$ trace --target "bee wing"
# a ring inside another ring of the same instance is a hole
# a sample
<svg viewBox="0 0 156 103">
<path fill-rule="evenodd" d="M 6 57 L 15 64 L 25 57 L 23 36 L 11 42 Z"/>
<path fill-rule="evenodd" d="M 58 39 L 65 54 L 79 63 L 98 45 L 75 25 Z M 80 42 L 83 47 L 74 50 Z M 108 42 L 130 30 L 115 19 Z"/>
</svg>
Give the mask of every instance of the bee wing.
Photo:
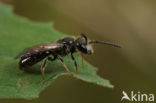
<svg viewBox="0 0 156 103">
<path fill-rule="evenodd" d="M 36 45 L 26 49 L 15 57 L 15 59 L 25 56 L 26 56 L 38 53 L 39 52 L 41 52 L 49 50 L 54 51 L 62 48 L 64 46 L 62 44 L 58 43 L 46 43 L 42 44 Z"/>
</svg>

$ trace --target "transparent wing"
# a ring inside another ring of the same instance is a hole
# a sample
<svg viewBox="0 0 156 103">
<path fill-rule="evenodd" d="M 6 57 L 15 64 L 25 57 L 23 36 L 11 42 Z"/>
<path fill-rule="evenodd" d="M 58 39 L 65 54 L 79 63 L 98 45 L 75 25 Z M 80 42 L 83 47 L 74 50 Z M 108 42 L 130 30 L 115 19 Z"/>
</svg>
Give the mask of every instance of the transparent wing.
<svg viewBox="0 0 156 103">
<path fill-rule="evenodd" d="M 15 57 L 15 59 L 25 56 L 26 56 L 38 53 L 39 52 L 47 51 L 48 50 L 55 51 L 60 49 L 64 46 L 62 44 L 58 43 L 54 43 L 56 42 L 52 43 L 47 43 L 36 45 L 26 49 Z"/>
</svg>

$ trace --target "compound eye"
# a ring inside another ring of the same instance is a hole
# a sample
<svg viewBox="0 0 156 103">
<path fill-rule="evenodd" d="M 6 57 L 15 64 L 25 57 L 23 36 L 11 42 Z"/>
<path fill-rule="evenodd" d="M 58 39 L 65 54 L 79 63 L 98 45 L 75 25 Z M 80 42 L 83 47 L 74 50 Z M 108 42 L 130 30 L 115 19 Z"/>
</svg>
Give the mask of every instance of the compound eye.
<svg viewBox="0 0 156 103">
<path fill-rule="evenodd" d="M 76 45 L 77 49 L 83 53 L 87 54 L 87 46 L 86 42 L 84 38 L 78 38 L 76 41 Z"/>
<path fill-rule="evenodd" d="M 87 47 L 86 49 L 86 45 L 82 44 L 78 44 L 78 46 L 77 46 L 80 52 L 81 51 L 83 53 L 87 54 L 88 52 Z"/>
</svg>

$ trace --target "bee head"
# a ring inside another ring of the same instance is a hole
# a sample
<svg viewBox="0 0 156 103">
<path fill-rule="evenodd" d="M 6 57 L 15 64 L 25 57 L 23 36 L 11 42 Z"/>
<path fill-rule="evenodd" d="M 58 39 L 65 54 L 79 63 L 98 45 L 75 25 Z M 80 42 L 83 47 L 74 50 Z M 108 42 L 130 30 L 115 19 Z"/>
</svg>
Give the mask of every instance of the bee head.
<svg viewBox="0 0 156 103">
<path fill-rule="evenodd" d="M 122 47 L 120 45 L 109 42 L 94 40 L 88 41 L 87 37 L 83 34 L 81 34 L 81 37 L 77 38 L 75 41 L 76 49 L 79 49 L 77 50 L 85 54 L 92 54 L 93 52 L 92 44 L 104 44 L 116 47 L 120 47 L 118 48 Z"/>
<path fill-rule="evenodd" d="M 75 45 L 77 49 L 77 50 L 85 54 L 92 54 L 93 52 L 93 50 L 92 45 L 88 43 L 88 41 L 87 37 L 83 34 L 81 34 L 81 37 L 77 38 L 75 41 Z"/>
</svg>

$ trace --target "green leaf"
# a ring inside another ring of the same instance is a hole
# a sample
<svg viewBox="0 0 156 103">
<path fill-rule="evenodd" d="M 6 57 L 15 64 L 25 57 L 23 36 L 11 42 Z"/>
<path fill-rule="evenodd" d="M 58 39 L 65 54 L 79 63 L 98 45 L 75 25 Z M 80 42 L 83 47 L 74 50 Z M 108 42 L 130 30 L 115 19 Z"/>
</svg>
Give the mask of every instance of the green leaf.
<svg viewBox="0 0 156 103">
<path fill-rule="evenodd" d="M 53 29 L 51 23 L 48 24 L 32 22 L 22 17 L 20 17 L 12 13 L 12 8 L 4 5 L 5 4 L 0 4 L 0 59 L 0 98 L 23 98 L 28 99 L 37 98 L 39 94 L 43 89 L 49 85 L 58 77 L 64 75 L 68 75 L 68 74 L 64 68 L 58 60 L 57 60 L 53 62 L 48 62 L 47 69 L 47 71 L 45 75 L 45 80 L 44 84 L 41 84 L 42 79 L 41 78 L 40 69 L 41 62 L 31 68 L 29 72 L 25 72 L 21 71 L 18 67 L 18 61 L 20 60 L 15 60 L 14 57 L 24 49 L 33 45 L 39 44 L 45 42 L 52 42 L 59 39 L 64 37 L 65 35 Z M 88 82 L 96 84 L 102 86 L 111 88 L 113 87 L 109 82 L 108 80 L 103 79 L 96 74 L 97 70 L 98 69 L 94 67 L 85 61 L 84 63 L 84 67 L 82 67 L 81 60 L 81 59 L 78 54 L 74 54 L 78 63 L 79 71 L 78 75 L 78 79 Z M 75 68 L 73 62 L 70 57 L 71 56 L 68 56 L 64 58 L 66 64 L 72 73 L 72 76 L 75 77 Z"/>
</svg>

